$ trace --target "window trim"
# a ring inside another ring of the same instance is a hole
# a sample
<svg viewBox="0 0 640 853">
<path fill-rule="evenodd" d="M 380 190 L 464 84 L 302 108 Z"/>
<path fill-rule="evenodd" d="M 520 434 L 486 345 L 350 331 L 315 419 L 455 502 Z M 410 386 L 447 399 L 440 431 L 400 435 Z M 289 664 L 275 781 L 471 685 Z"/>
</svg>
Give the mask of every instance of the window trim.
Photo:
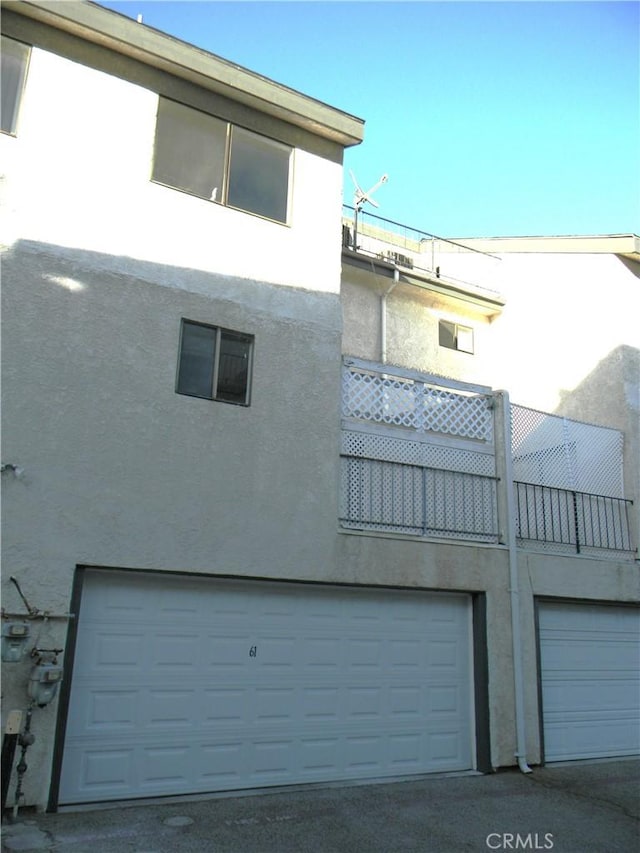
<svg viewBox="0 0 640 853">
<path fill-rule="evenodd" d="M 255 335 L 205 322 L 181 318 L 175 381 L 175 393 L 184 396 L 248 408 L 251 404 L 253 367 L 255 344 Z M 179 389 L 180 369 L 182 358 L 185 325 L 197 326 L 215 331 L 215 344 L 213 358 L 213 366 L 211 386 L 211 395 L 203 395 L 184 391 Z M 218 385 L 222 336 L 225 332 L 245 339 L 249 346 L 247 364 L 247 379 L 244 397 L 244 401 L 239 402 L 218 397 Z"/>
<path fill-rule="evenodd" d="M 254 129 L 178 100 L 159 93 L 154 136 L 153 153 L 150 178 L 151 182 L 186 194 L 198 199 L 209 202 L 280 225 L 290 226 L 292 202 L 292 192 L 295 146 L 291 144 L 259 132 Z M 183 187 L 175 186 L 154 177 L 154 173 L 156 165 L 156 143 L 161 101 L 169 101 L 185 108 L 220 121 L 226 125 L 225 144 L 225 150 L 222 158 L 223 164 L 222 184 L 219 195 L 214 199 L 206 197 Z M 228 203 L 229 183 L 233 153 L 233 132 L 234 128 L 256 137 L 274 146 L 278 149 L 288 151 L 287 176 L 286 209 L 285 219 L 274 218 L 252 210 Z"/>
</svg>

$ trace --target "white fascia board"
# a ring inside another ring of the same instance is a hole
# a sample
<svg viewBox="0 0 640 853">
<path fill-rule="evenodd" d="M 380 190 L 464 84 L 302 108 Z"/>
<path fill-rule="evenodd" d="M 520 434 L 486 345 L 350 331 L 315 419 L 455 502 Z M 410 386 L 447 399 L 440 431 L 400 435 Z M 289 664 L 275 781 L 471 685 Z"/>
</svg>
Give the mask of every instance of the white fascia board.
<svg viewBox="0 0 640 853">
<path fill-rule="evenodd" d="M 640 256 L 640 238 L 634 234 L 616 234 L 611 235 L 577 236 L 539 236 L 517 237 L 461 238 L 456 238 L 457 242 L 469 248 L 477 249 L 499 255 L 511 253 L 522 254 L 530 253 L 535 254 L 612 254 L 630 256 Z"/>
<path fill-rule="evenodd" d="M 90 2 L 50 0 L 5 0 L 2 8 L 40 22 L 144 63 L 246 105 L 258 111 L 285 121 L 345 147 L 360 144 L 364 134 L 364 121 L 167 34 Z"/>
</svg>

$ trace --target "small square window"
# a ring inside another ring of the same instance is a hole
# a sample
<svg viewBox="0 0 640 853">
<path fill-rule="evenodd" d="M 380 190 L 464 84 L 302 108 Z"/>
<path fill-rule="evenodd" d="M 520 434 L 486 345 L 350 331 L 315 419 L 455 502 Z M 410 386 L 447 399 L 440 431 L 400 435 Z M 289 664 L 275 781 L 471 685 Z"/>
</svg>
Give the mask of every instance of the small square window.
<svg viewBox="0 0 640 853">
<path fill-rule="evenodd" d="M 29 46 L 2 35 L 1 40 L 1 66 L 0 77 L 1 81 L 0 104 L 0 130 L 5 133 L 15 134 L 16 130 L 19 110 L 25 82 L 30 51 Z"/>
<path fill-rule="evenodd" d="M 248 406 L 253 349 L 253 336 L 221 328 L 182 320 L 176 392 L 180 394 Z"/>
<path fill-rule="evenodd" d="M 439 321 L 439 345 L 445 347 L 472 354 L 474 353 L 474 338 L 473 329 L 462 325 L 446 321 Z"/>
</svg>

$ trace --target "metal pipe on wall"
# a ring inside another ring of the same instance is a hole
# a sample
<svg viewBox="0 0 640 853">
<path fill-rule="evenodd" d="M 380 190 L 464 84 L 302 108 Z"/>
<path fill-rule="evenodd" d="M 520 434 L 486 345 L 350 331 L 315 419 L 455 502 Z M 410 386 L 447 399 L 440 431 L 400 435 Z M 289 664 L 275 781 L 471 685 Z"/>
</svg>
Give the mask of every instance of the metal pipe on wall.
<svg viewBox="0 0 640 853">
<path fill-rule="evenodd" d="M 533 772 L 526 762 L 526 734 L 523 666 L 517 549 L 515 520 L 514 482 L 511 431 L 511 410 L 509 394 L 505 391 L 500 391 L 495 394 L 500 398 L 502 411 L 502 441 L 505 488 L 505 515 L 504 533 L 508 548 L 512 639 L 512 647 L 516 728 L 516 756 L 519 768 L 524 774 Z"/>
<path fill-rule="evenodd" d="M 387 313 L 386 308 L 387 298 L 399 281 L 399 270 L 396 268 L 393 273 L 393 281 L 391 285 L 381 296 L 381 361 L 384 365 L 387 360 Z"/>
</svg>

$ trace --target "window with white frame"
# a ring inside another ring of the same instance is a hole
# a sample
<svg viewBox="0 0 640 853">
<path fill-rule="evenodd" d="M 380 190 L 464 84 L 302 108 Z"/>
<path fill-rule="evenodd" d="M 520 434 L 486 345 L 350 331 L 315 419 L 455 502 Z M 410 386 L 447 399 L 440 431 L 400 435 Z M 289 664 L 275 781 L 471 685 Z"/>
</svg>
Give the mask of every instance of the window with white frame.
<svg viewBox="0 0 640 853">
<path fill-rule="evenodd" d="M 167 98 L 159 97 L 152 180 L 199 197 L 283 223 L 287 223 L 292 148 L 288 146 Z"/>
<path fill-rule="evenodd" d="M 0 103 L 0 131 L 9 134 L 15 134 L 25 81 L 30 53 L 30 47 L 23 43 L 2 35 L 0 56 L 1 60 L 0 78 L 1 82 Z"/>
<path fill-rule="evenodd" d="M 474 336 L 472 328 L 459 324 L 442 320 L 439 323 L 439 345 L 448 348 L 471 354 L 474 354 Z"/>
<path fill-rule="evenodd" d="M 181 326 L 176 392 L 180 394 L 247 406 L 249 402 L 254 337 L 247 334 L 183 319 Z"/>
</svg>

